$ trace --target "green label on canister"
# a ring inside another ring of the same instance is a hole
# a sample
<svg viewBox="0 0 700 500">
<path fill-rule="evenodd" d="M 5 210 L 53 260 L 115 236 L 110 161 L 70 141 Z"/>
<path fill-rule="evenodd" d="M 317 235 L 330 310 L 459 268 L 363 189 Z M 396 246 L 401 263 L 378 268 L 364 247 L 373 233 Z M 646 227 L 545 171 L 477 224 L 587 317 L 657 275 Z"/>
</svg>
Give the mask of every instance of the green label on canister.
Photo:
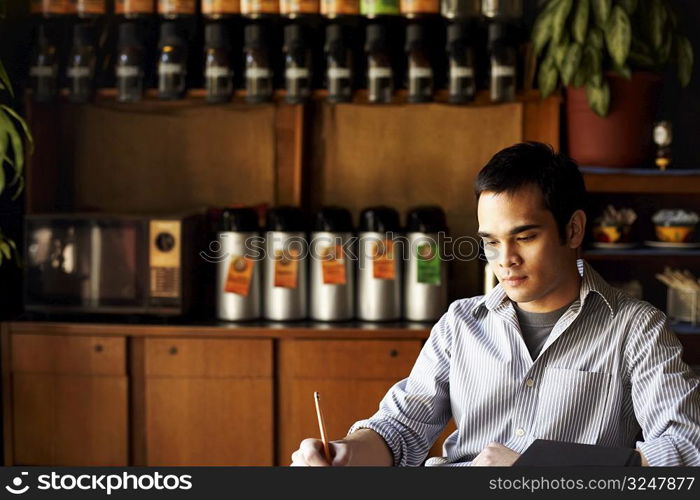
<svg viewBox="0 0 700 500">
<path fill-rule="evenodd" d="M 436 243 L 431 243 L 425 242 L 418 245 L 416 250 L 417 264 L 417 279 L 418 283 L 433 285 L 437 286 L 441 285 L 441 276 L 442 262 L 438 251 L 438 247 Z"/>
<path fill-rule="evenodd" d="M 400 0 L 361 0 L 360 11 L 362 15 L 371 17 L 379 15 L 400 15 Z"/>
</svg>

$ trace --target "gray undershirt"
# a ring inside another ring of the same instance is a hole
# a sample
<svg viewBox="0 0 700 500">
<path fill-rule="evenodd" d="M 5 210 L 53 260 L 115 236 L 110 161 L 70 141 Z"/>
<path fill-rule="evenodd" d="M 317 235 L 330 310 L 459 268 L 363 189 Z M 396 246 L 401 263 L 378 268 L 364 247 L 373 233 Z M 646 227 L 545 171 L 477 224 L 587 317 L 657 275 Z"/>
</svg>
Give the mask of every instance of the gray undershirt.
<svg viewBox="0 0 700 500">
<path fill-rule="evenodd" d="M 569 304 L 555 311 L 544 313 L 536 313 L 524 311 L 515 303 L 513 303 L 519 322 L 524 341 L 533 360 L 536 359 L 553 328 L 559 319 L 572 304 Z"/>
</svg>

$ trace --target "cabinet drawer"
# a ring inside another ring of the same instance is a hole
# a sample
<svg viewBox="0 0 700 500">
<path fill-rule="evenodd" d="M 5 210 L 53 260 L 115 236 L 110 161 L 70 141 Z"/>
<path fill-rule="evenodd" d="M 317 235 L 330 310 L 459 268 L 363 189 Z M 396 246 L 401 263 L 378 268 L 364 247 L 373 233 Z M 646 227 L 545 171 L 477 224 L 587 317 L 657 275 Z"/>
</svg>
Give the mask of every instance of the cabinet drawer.
<svg viewBox="0 0 700 500">
<path fill-rule="evenodd" d="M 11 369 L 15 372 L 27 372 L 88 375 L 109 375 L 118 376 L 126 374 L 125 341 L 124 337 L 74 336 L 21 334 L 12 334 L 11 339 Z"/>
<path fill-rule="evenodd" d="M 421 341 L 417 340 L 350 340 L 342 341 L 328 340 L 316 341 L 295 340 L 280 342 L 280 353 L 283 377 L 377 379 L 386 378 L 398 380 L 408 375 L 422 347 Z"/>
<path fill-rule="evenodd" d="M 145 340 L 145 376 L 218 377 L 272 377 L 272 340 L 222 339 L 160 339 L 151 338 Z"/>
</svg>

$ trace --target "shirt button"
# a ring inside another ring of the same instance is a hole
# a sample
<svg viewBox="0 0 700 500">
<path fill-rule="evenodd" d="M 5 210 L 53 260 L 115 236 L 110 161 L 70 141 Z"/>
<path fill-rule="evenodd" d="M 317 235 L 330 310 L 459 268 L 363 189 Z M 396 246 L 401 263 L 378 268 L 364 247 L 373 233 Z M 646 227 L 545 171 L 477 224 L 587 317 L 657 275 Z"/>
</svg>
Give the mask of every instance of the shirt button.
<svg viewBox="0 0 700 500">
<path fill-rule="evenodd" d="M 522 428 L 518 428 L 515 432 L 516 436 L 520 437 L 524 436 L 525 432 Z"/>
<path fill-rule="evenodd" d="M 527 388 L 528 387 L 533 387 L 534 385 L 534 380 L 532 378 L 528 378 L 526 381 Z"/>
</svg>

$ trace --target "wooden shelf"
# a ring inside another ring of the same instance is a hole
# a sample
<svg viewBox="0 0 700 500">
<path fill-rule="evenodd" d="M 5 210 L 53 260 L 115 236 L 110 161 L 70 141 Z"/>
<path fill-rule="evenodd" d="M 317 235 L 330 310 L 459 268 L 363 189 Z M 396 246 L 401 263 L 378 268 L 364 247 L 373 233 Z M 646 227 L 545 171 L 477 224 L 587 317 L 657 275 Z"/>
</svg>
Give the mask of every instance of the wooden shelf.
<svg viewBox="0 0 700 500">
<path fill-rule="evenodd" d="M 584 258 L 591 260 L 619 260 L 634 259 L 659 258 L 666 258 L 670 257 L 677 258 L 693 258 L 697 259 L 700 255 L 700 249 L 677 250 L 673 249 L 642 248 L 636 248 L 624 250 L 588 249 L 584 251 Z"/>
<path fill-rule="evenodd" d="M 8 324 L 14 333 L 34 333 L 38 331 L 48 335 L 77 335 L 124 336 L 127 331 L 130 336 L 190 337 L 194 334 L 202 338 L 228 338 L 315 339 L 425 339 L 429 336 L 432 324 L 403 322 L 387 323 L 353 322 L 332 323 L 310 322 L 280 323 L 270 322 L 182 324 L 170 325 L 143 323 L 136 324 L 116 323 L 40 321 L 16 321 Z"/>
<path fill-rule="evenodd" d="M 648 169 L 627 169 L 583 166 L 579 169 L 584 175 L 587 191 L 597 193 L 628 193 L 651 194 L 693 194 L 700 193 L 700 169 L 682 169 L 663 171 Z"/>
</svg>

